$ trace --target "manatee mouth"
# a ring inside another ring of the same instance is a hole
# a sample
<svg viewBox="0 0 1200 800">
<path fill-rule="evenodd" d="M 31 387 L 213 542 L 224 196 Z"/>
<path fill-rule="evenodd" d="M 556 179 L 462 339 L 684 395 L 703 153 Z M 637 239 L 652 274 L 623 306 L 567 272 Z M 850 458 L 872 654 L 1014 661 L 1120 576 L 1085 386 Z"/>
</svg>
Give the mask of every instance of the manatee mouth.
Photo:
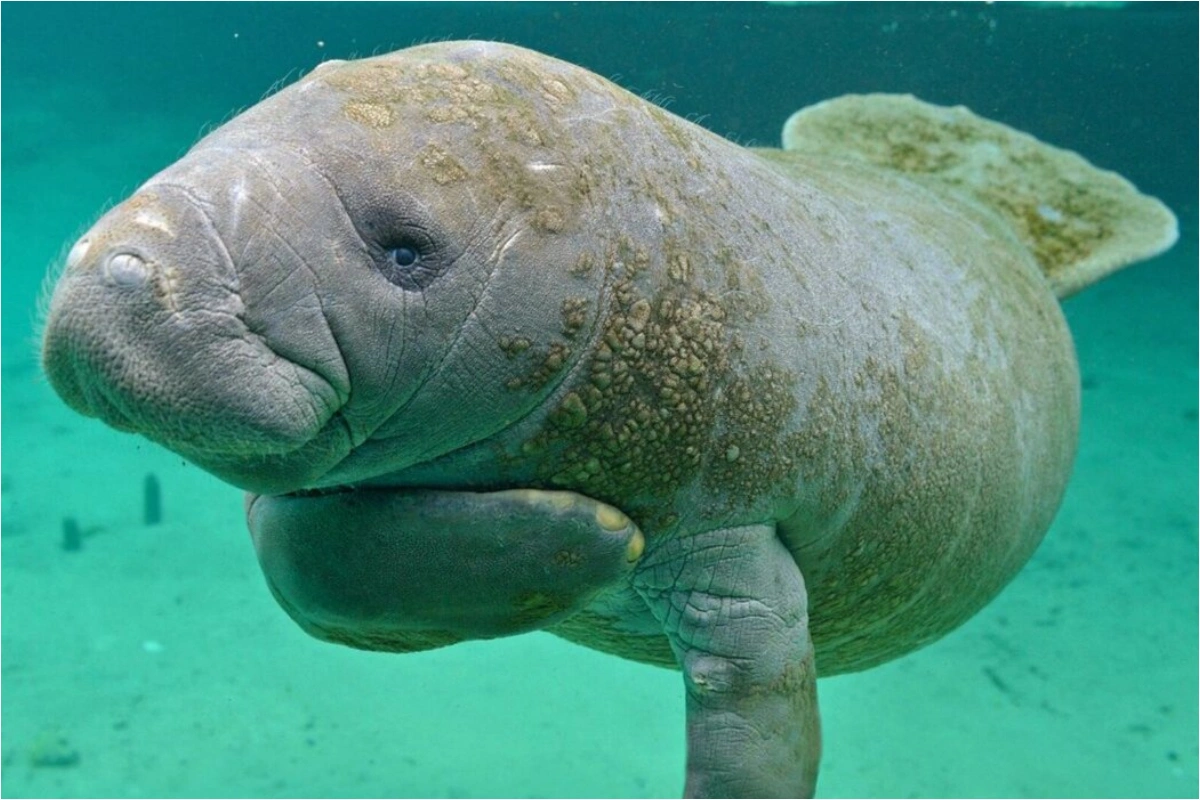
<svg viewBox="0 0 1200 800">
<path fill-rule="evenodd" d="M 125 433 L 140 433 L 140 428 L 136 423 L 123 409 L 121 404 L 106 391 L 104 384 L 92 383 L 80 380 L 78 384 L 77 395 L 83 399 L 75 402 L 67 401 L 75 410 L 87 416 L 95 417 L 114 429 Z M 68 393 L 56 384 L 60 396 L 67 397 Z"/>
<path fill-rule="evenodd" d="M 276 492 L 312 485 L 351 451 L 351 435 L 341 414 L 338 393 L 321 375 L 274 355 L 264 344 L 199 325 L 181 316 L 156 321 L 140 335 L 121 324 L 99 325 L 65 305 L 48 316 L 42 362 L 49 382 L 66 404 L 83 415 L 97 418 L 116 430 L 139 434 L 177 453 L 220 478 L 248 490 Z M 72 302 L 88 302 L 90 292 L 72 288 Z"/>
<path fill-rule="evenodd" d="M 294 500 L 317 499 L 337 495 L 350 494 L 364 490 L 364 487 L 349 484 L 326 487 L 304 488 L 274 496 Z M 375 491 L 380 491 L 379 487 L 370 487 Z M 251 495 L 256 500 L 260 495 Z M 247 501 L 252 504 L 252 500 Z"/>
</svg>

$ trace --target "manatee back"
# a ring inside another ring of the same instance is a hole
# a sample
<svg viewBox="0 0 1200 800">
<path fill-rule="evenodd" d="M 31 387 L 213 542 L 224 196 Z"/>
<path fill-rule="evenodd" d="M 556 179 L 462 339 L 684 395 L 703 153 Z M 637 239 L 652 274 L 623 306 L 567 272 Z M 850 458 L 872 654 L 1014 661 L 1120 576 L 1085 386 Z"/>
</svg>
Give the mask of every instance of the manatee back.
<svg viewBox="0 0 1200 800">
<path fill-rule="evenodd" d="M 876 306 L 869 317 L 851 320 L 856 332 L 820 357 L 833 366 L 812 367 L 820 388 L 801 416 L 799 432 L 809 440 L 815 480 L 801 480 L 796 513 L 780 522 L 780 532 L 801 565 L 810 587 L 813 635 L 822 674 L 866 668 L 932 641 L 971 617 L 1013 577 L 1036 548 L 1058 509 L 1074 459 L 1080 394 L 1073 345 L 1057 301 L 1123 266 L 1162 252 L 1177 238 L 1172 212 L 1116 174 L 1099 170 L 1077 156 L 959 108 L 939 108 L 906 96 L 871 95 L 838 98 L 795 113 L 784 128 L 784 149 L 757 152 L 795 182 L 838 197 L 846 216 L 859 222 L 853 242 L 838 245 L 860 253 L 846 263 L 868 265 L 832 280 L 826 290 L 849 292 Z"/>
<path fill-rule="evenodd" d="M 900 175 L 862 163 L 770 150 L 760 154 L 771 175 L 742 163 L 739 181 L 725 198 L 730 208 L 752 209 L 769 223 L 754 243 L 739 242 L 738 252 L 754 257 L 754 277 L 768 301 L 728 314 L 730 374 L 710 404 L 718 413 L 697 484 L 675 501 L 686 531 L 772 519 L 806 577 L 813 640 L 821 676 L 868 668 L 927 644 L 968 620 L 1014 576 L 1036 548 L 1059 506 L 1074 456 L 1078 422 L 1078 374 L 1066 321 L 1032 257 L 1002 221 L 970 201 L 943 196 Z M 671 665 L 671 654 L 658 632 L 638 619 L 636 597 L 612 596 L 553 630 L 563 637 L 638 660 Z M 728 227 L 705 221 L 725 234 L 722 243 L 736 242 Z M 745 271 L 737 284 L 742 293 L 750 287 Z"/>
<path fill-rule="evenodd" d="M 868 668 L 930 643 L 969 619 L 1014 577 L 1041 541 L 1061 502 L 1075 453 L 1079 408 L 1078 372 L 1067 324 L 1035 261 L 1003 221 L 976 204 L 864 163 L 775 151 L 770 162 L 796 182 L 836 198 L 847 225 L 820 263 L 839 265 L 837 274 L 810 270 L 805 281 L 835 305 L 842 294 L 854 299 L 787 348 L 805 353 L 797 364 L 806 377 L 791 436 L 803 461 L 792 499 L 796 511 L 779 521 L 779 532 L 805 574 L 818 668 L 823 675 Z"/>
</svg>

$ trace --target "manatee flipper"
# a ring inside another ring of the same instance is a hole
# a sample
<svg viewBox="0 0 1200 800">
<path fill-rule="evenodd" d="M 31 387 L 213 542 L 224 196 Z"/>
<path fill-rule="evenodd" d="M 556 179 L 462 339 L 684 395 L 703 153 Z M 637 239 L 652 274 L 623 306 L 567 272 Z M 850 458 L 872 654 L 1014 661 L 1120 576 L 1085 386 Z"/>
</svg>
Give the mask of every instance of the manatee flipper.
<svg viewBox="0 0 1200 800">
<path fill-rule="evenodd" d="M 685 676 L 687 725 L 687 769 L 685 797 L 810 797 L 814 789 L 820 754 L 820 734 L 813 647 L 808 628 L 807 595 L 801 571 L 771 525 L 759 524 L 713 531 L 669 541 L 647 555 L 635 576 L 635 584 L 667 635 Z"/>
<path fill-rule="evenodd" d="M 933 189 L 950 189 L 978 203 L 1005 220 L 1016 236 L 1030 250 L 1058 297 L 1067 297 L 1122 267 L 1155 256 L 1172 246 L 1178 237 L 1176 218 L 1164 204 L 1143 194 L 1119 174 L 1097 168 L 1073 152 L 1052 146 L 1003 124 L 981 118 L 963 106 L 943 107 L 926 103 L 908 95 L 847 95 L 799 110 L 788 119 L 783 130 L 783 150 L 828 158 L 863 161 L 904 175 Z"/>
<path fill-rule="evenodd" d="M 608 587 L 625 582 L 645 543 L 640 530 L 618 509 L 568 491 L 513 490 L 488 493 L 429 490 L 363 489 L 322 495 L 247 496 L 246 512 L 255 548 L 272 593 L 298 624 L 315 637 L 371 650 L 414 651 L 446 645 L 466 639 L 491 638 L 537 629 L 566 618 Z"/>
</svg>

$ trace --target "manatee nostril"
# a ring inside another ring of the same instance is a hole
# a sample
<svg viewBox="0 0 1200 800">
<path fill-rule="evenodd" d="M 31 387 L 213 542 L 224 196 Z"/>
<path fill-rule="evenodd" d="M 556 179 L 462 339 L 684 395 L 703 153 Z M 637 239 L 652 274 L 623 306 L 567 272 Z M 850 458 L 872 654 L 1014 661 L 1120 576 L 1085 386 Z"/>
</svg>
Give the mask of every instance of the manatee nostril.
<svg viewBox="0 0 1200 800">
<path fill-rule="evenodd" d="M 75 268 L 86 256 L 91 246 L 91 240 L 85 237 L 74 244 L 68 254 L 66 264 L 67 268 Z"/>
<path fill-rule="evenodd" d="M 109 257 L 105 262 L 103 272 L 106 282 L 121 287 L 131 287 L 143 285 L 148 276 L 148 266 L 142 258 L 132 253 L 118 253 Z"/>
</svg>

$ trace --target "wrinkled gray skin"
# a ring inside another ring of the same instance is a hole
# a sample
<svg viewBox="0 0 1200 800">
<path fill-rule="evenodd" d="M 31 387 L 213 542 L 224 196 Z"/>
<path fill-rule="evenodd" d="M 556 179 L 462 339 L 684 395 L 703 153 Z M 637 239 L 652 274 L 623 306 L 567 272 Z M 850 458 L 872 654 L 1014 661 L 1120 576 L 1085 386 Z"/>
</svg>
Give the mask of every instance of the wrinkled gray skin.
<svg viewBox="0 0 1200 800">
<path fill-rule="evenodd" d="M 988 213 L 860 165 L 745 149 L 714 136 L 579 68 L 512 46 L 476 42 L 431 44 L 357 62 L 330 62 L 221 127 L 101 219 L 72 250 L 46 319 L 43 362 L 54 387 L 73 408 L 160 443 L 248 492 L 247 515 L 264 571 L 279 601 L 311 634 L 360 647 L 404 651 L 541 627 L 597 649 L 682 669 L 687 696 L 689 796 L 797 796 L 813 792 L 820 746 L 814 677 L 870 667 L 934 640 L 971 616 L 1017 572 L 1050 524 L 1070 469 L 1077 432 L 1077 368 L 1061 312 L 1031 258 Z"/>
</svg>

